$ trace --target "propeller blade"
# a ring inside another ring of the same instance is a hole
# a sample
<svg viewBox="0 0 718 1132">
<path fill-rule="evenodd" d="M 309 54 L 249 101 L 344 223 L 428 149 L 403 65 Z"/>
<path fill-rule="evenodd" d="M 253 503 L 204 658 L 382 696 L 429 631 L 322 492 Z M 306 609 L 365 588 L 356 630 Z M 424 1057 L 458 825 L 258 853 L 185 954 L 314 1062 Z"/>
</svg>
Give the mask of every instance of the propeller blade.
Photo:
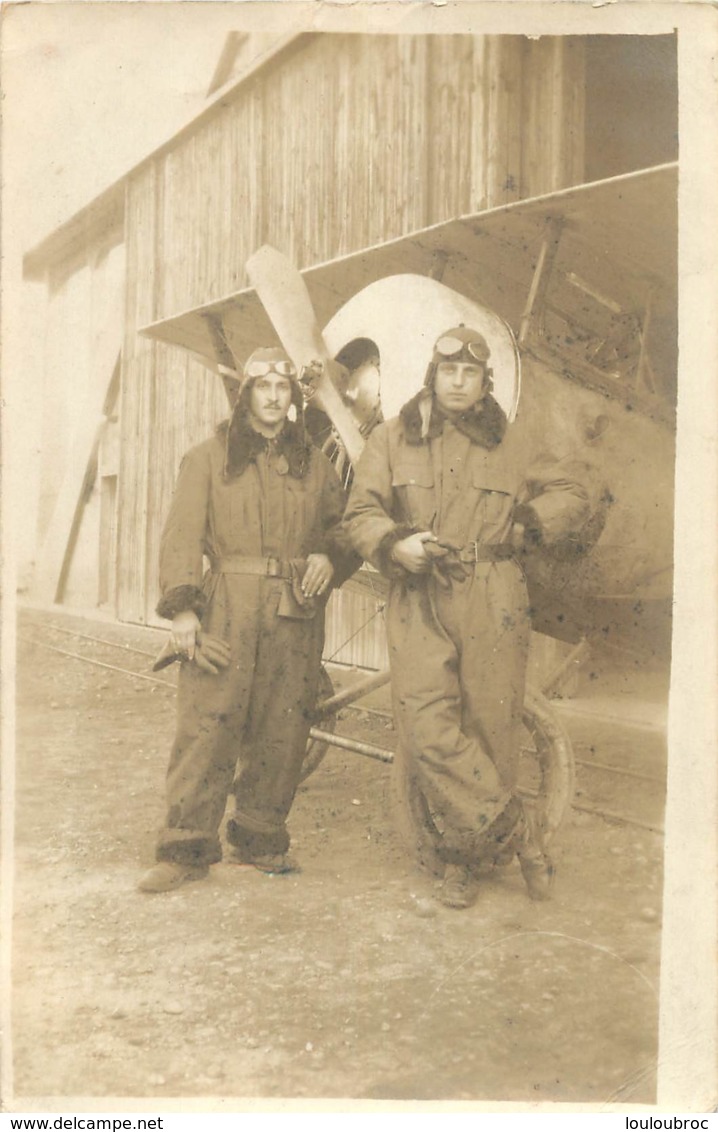
<svg viewBox="0 0 718 1132">
<path fill-rule="evenodd" d="M 268 245 L 264 245 L 250 257 L 246 264 L 248 276 L 270 319 L 285 350 L 299 371 L 315 361 L 323 363 L 323 372 L 313 383 L 312 401 L 329 416 L 339 435 L 353 464 L 357 461 L 363 449 L 364 442 L 355 419 L 332 381 L 331 371 L 339 369 L 325 344 L 304 279 L 293 263 L 285 255 Z"/>
</svg>

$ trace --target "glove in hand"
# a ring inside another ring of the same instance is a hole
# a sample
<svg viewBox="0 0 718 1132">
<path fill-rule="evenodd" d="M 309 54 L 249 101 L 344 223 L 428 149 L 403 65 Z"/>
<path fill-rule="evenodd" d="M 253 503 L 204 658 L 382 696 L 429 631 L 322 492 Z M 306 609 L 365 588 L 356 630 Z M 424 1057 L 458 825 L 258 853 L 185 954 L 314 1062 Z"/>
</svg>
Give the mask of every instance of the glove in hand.
<svg viewBox="0 0 718 1132">
<path fill-rule="evenodd" d="M 191 662 L 195 664 L 202 670 L 210 674 L 217 674 L 219 670 L 228 667 L 230 660 L 230 650 L 228 645 L 219 638 L 206 633 L 198 632 L 194 658 Z M 158 672 L 178 660 L 188 659 L 185 654 L 176 652 L 169 640 L 162 649 L 155 661 L 152 670 Z"/>
<path fill-rule="evenodd" d="M 462 581 L 469 576 L 470 570 L 460 561 L 459 554 L 461 548 L 456 544 L 448 540 L 424 543 L 424 548 L 431 565 L 431 572 L 438 584 L 445 589 L 450 588 L 452 581 Z"/>
</svg>

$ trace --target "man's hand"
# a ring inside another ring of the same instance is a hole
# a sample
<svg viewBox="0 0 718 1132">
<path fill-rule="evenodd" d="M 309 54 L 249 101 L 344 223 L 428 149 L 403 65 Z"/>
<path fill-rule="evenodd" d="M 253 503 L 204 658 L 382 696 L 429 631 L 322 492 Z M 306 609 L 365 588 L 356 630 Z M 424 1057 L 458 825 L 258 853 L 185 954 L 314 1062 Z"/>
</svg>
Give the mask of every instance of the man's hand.
<svg viewBox="0 0 718 1132">
<path fill-rule="evenodd" d="M 177 653 L 187 656 L 191 661 L 195 655 L 197 635 L 201 627 L 200 620 L 194 611 L 186 610 L 176 615 L 173 619 L 170 636 L 173 647 Z"/>
<path fill-rule="evenodd" d="M 223 640 L 205 633 L 199 633 L 194 661 L 197 667 L 213 675 L 217 674 L 220 670 L 228 667 L 231 657 L 229 646 Z"/>
<path fill-rule="evenodd" d="M 410 573 L 417 574 L 426 572 L 430 567 L 430 563 L 424 544 L 428 542 L 437 542 L 436 536 L 431 531 L 424 531 L 415 533 L 395 544 L 392 550 L 392 559 Z"/>
<path fill-rule="evenodd" d="M 324 363 L 318 359 L 314 359 L 302 367 L 298 377 L 299 383 L 305 398 L 309 402 L 315 391 L 316 385 L 321 378 L 324 372 Z"/>
<path fill-rule="evenodd" d="M 302 591 L 306 597 L 313 597 L 323 594 L 329 586 L 334 573 L 334 568 L 327 555 L 320 553 L 308 555 L 306 568 L 301 585 Z"/>
</svg>

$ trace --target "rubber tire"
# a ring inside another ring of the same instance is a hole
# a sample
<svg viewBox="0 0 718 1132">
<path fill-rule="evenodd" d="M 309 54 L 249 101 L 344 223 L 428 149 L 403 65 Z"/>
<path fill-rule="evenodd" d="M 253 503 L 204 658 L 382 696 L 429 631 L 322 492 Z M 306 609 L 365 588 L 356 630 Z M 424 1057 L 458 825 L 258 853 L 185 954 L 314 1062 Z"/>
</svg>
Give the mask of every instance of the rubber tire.
<svg viewBox="0 0 718 1132">
<path fill-rule="evenodd" d="M 318 767 L 324 759 L 329 747 L 328 743 L 314 739 L 310 737 L 308 741 L 302 767 L 299 783 L 303 783 Z M 317 703 L 321 703 L 325 700 L 334 695 L 334 686 L 326 668 L 322 665 L 320 672 L 317 699 Z M 321 719 L 318 723 L 322 730 L 334 733 L 337 717 L 336 713 Z"/>
<path fill-rule="evenodd" d="M 522 722 L 534 741 L 540 784 L 536 798 L 530 795 L 519 786 L 518 793 L 527 800 L 527 807 L 531 809 L 537 830 L 541 832 L 544 843 L 548 844 L 560 826 L 572 801 L 575 781 L 575 763 L 570 738 L 547 699 L 535 689 L 527 687 Z M 438 851 L 441 844 L 441 836 L 428 811 L 425 800 L 401 751 L 397 751 L 393 766 L 395 802 L 395 820 L 409 848 L 422 866 L 437 875 L 442 875 L 444 866 Z"/>
</svg>

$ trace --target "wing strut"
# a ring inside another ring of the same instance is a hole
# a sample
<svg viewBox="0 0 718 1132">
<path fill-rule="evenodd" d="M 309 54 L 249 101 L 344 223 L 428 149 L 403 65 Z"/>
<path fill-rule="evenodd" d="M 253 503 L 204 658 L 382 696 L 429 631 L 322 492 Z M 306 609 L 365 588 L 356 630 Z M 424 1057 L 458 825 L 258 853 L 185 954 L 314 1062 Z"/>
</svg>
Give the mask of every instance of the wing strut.
<svg viewBox="0 0 718 1132">
<path fill-rule="evenodd" d="M 521 319 L 518 338 L 519 346 L 524 346 L 533 328 L 537 316 L 539 325 L 535 328 L 539 336 L 543 333 L 543 312 L 546 294 L 558 248 L 564 221 L 555 216 L 547 221 L 546 233 L 542 242 L 538 260 L 535 268 L 527 301 Z"/>
</svg>

